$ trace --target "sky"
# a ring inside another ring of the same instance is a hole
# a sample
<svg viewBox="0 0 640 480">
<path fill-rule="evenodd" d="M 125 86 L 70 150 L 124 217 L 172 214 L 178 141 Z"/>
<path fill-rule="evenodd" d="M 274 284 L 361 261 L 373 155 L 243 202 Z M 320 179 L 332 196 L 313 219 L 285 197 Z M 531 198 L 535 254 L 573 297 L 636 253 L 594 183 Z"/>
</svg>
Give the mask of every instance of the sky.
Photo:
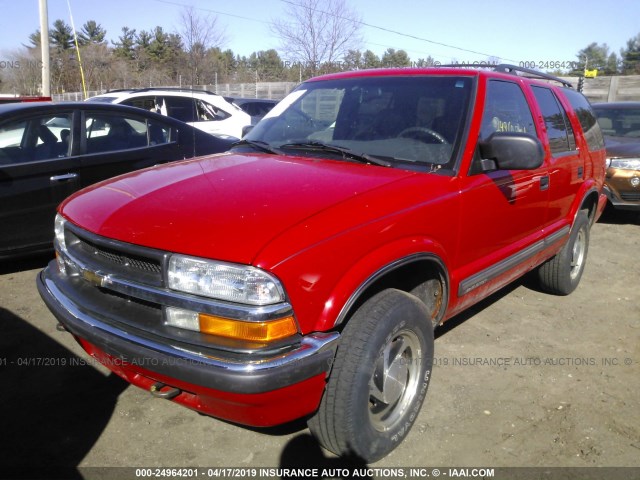
<svg viewBox="0 0 640 480">
<path fill-rule="evenodd" d="M 405 50 L 413 61 L 430 56 L 439 63 L 486 62 L 489 57 L 498 57 L 501 62 L 547 70 L 544 65 L 550 62 L 576 62 L 578 51 L 592 43 L 605 44 L 617 55 L 630 38 L 640 34 L 640 2 L 636 0 L 589 0 L 575 1 L 539 0 L 535 2 L 496 0 L 392 0 L 347 0 L 348 4 L 361 15 L 363 43 L 360 51 L 371 50 L 380 56 L 389 48 Z M 219 24 L 225 28 L 227 41 L 222 47 L 242 56 L 248 56 L 254 52 L 279 47 L 279 41 L 268 26 L 272 19 L 284 16 L 292 0 L 97 0 L 48 0 L 49 26 L 58 18 L 80 30 L 85 21 L 94 20 L 106 30 L 108 40 L 117 40 L 124 26 L 141 31 L 161 26 L 166 32 L 180 32 L 180 15 L 185 6 L 192 6 L 198 14 L 216 16 Z M 11 60 L 16 51 L 29 43 L 28 36 L 39 28 L 39 0 L 0 0 L 0 68 Z"/>
</svg>

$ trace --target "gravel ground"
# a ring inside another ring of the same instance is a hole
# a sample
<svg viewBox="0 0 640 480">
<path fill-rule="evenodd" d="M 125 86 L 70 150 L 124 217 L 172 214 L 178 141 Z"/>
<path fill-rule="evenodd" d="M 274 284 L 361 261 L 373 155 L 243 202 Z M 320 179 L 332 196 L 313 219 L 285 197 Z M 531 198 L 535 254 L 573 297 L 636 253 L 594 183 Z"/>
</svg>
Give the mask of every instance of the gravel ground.
<svg viewBox="0 0 640 480">
<path fill-rule="evenodd" d="M 640 263 L 640 218 L 637 214 L 609 213 L 592 230 L 588 262 L 580 287 L 568 297 L 551 296 L 538 291 L 529 277 L 503 290 L 442 327 L 436 339 L 436 366 L 427 399 L 416 424 L 402 445 L 371 468 L 389 468 L 415 466 L 482 467 L 640 467 Z M 302 422 L 267 430 L 245 428 L 204 416 L 130 386 L 91 361 L 69 334 L 56 331 L 56 321 L 41 301 L 35 287 L 35 276 L 48 262 L 47 256 L 0 265 L 0 365 L 3 413 L 0 422 L 4 445 L 0 450 L 0 478 L 60 466 L 80 469 L 85 477 L 99 476 L 100 470 L 82 470 L 86 467 L 252 467 L 291 468 L 304 465 L 338 468 L 344 463 L 319 448 Z M 627 471 L 625 479 L 640 476 L 640 468 Z"/>
</svg>

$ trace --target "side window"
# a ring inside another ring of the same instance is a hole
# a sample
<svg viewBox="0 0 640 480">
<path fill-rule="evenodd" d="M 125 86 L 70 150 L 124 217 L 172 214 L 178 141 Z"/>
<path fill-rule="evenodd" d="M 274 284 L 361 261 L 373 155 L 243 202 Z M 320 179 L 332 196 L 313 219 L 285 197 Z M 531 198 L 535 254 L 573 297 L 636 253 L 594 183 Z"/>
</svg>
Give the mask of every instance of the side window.
<svg viewBox="0 0 640 480">
<path fill-rule="evenodd" d="M 274 104 L 263 102 L 265 103 L 259 102 L 249 102 L 242 105 L 241 109 L 251 116 L 260 117 L 266 115 L 270 111 Z"/>
<path fill-rule="evenodd" d="M 85 117 L 85 127 L 86 147 L 87 153 L 97 153 L 146 147 L 149 143 L 149 133 L 146 121 L 141 119 L 124 117 L 119 115 L 100 113 L 87 113 Z"/>
<path fill-rule="evenodd" d="M 194 99 L 188 97 L 170 96 L 166 96 L 164 99 L 164 105 L 166 109 L 166 115 L 177 119 L 184 122 L 194 122 L 198 120 L 197 118 Z"/>
<path fill-rule="evenodd" d="M 20 121 L 11 121 L 4 124 L 0 125 L 0 165 L 8 165 L 22 161 L 23 154 L 23 150 L 22 146 L 24 142 L 28 123 L 27 121 L 22 120 Z"/>
<path fill-rule="evenodd" d="M 157 112 L 157 102 L 155 96 L 141 96 L 137 97 L 131 98 L 122 102 L 122 104 L 139 108 L 150 111 Z"/>
<path fill-rule="evenodd" d="M 567 89 L 563 90 L 564 94 L 573 108 L 581 126 L 586 140 L 590 150 L 600 150 L 604 148 L 604 140 L 599 126 L 597 122 L 596 117 L 590 105 L 585 97 L 581 93 Z"/>
<path fill-rule="evenodd" d="M 566 113 L 558 101 L 551 89 L 543 87 L 533 86 L 532 89 L 540 107 L 545 122 L 550 148 L 552 154 L 558 154 L 575 150 L 575 141 L 574 134 Z"/>
<path fill-rule="evenodd" d="M 216 121 L 223 120 L 230 117 L 231 115 L 223 110 L 207 102 L 197 99 L 195 101 L 198 121 Z"/>
<path fill-rule="evenodd" d="M 59 158 L 68 156 L 70 152 L 71 113 L 36 117 L 26 120 L 8 122 L 0 126 L 0 165 L 8 165 L 33 161 Z"/>
<path fill-rule="evenodd" d="M 162 123 L 154 121 L 148 121 L 148 143 L 150 146 L 163 144 L 171 142 L 171 127 Z"/>
<path fill-rule="evenodd" d="M 481 140 L 485 140 L 492 134 L 496 132 L 522 132 L 536 135 L 536 132 L 531 112 L 523 92 L 517 84 L 505 81 L 492 80 L 488 82 L 480 136 Z"/>
</svg>

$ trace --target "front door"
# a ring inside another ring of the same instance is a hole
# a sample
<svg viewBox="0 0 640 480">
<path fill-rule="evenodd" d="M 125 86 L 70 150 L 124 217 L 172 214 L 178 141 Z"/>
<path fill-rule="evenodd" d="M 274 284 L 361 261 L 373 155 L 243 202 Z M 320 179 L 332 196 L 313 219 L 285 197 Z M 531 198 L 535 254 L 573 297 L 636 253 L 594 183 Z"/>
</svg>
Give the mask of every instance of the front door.
<svg viewBox="0 0 640 480">
<path fill-rule="evenodd" d="M 531 252 L 530 247 L 541 238 L 546 215 L 549 183 L 547 161 L 540 168 L 533 170 L 500 170 L 485 172 L 473 168 L 461 178 L 461 201 L 463 216 L 457 262 L 460 267 L 458 293 L 462 298 L 461 308 L 474 302 L 475 293 L 494 290 L 515 276 Z M 495 132 L 523 132 L 538 136 L 529 104 L 519 84 L 507 81 L 491 80 L 487 84 L 485 104 L 479 141 L 484 141 Z M 478 149 L 474 163 L 480 160 Z"/>
</svg>

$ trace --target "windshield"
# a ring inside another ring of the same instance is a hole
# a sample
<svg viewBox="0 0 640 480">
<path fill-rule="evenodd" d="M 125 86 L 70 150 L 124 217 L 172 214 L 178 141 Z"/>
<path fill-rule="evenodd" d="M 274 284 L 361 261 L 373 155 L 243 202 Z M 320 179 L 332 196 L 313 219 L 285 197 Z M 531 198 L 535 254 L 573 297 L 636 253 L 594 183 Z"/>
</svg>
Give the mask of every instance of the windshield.
<svg viewBox="0 0 640 480">
<path fill-rule="evenodd" d="M 612 108 L 604 108 L 594 107 L 598 122 L 604 135 L 610 136 L 636 138 L 640 138 L 640 106 L 636 107 Z"/>
<path fill-rule="evenodd" d="M 412 165 L 431 168 L 452 168 L 462 135 L 473 85 L 473 78 L 461 76 L 398 76 L 356 77 L 304 83 L 276 106 L 245 138 L 245 145 L 259 141 L 262 148 L 267 146 L 282 154 L 341 157 L 348 160 L 382 164 L 371 159 L 383 159 L 390 166 L 406 167 Z"/>
</svg>

